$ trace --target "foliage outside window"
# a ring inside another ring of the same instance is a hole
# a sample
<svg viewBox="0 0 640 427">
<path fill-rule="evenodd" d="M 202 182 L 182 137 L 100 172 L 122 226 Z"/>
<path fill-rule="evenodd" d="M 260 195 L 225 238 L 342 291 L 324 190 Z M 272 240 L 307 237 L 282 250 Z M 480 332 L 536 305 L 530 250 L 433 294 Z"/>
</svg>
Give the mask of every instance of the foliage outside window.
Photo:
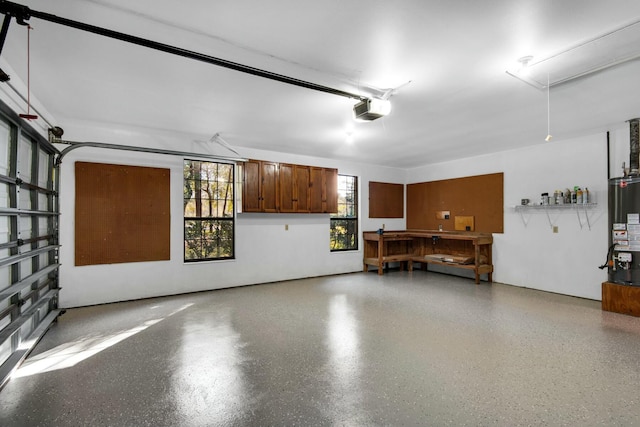
<svg viewBox="0 0 640 427">
<path fill-rule="evenodd" d="M 338 175 L 338 212 L 331 215 L 330 222 L 330 247 L 331 251 L 337 251 L 358 250 L 358 213 L 357 176 Z"/>
<path fill-rule="evenodd" d="M 184 260 L 189 262 L 193 261 L 227 259 L 234 259 L 234 164 L 229 164 L 204 161 L 184 160 L 184 197 L 183 201 L 184 215 Z"/>
</svg>

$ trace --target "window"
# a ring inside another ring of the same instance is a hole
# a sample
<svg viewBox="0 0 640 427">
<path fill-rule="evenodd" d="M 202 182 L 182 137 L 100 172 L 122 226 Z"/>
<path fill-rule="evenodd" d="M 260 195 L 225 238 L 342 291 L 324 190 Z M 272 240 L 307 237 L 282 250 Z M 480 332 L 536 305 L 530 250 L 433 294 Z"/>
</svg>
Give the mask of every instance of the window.
<svg viewBox="0 0 640 427">
<path fill-rule="evenodd" d="M 357 191 L 357 176 L 338 175 L 338 210 L 337 214 L 332 214 L 330 220 L 330 247 L 331 251 L 337 251 L 358 250 L 358 207 L 357 202 L 358 198 Z"/>
<path fill-rule="evenodd" d="M 184 161 L 184 260 L 188 262 L 205 260 L 234 259 L 234 164 L 189 160 Z"/>
</svg>

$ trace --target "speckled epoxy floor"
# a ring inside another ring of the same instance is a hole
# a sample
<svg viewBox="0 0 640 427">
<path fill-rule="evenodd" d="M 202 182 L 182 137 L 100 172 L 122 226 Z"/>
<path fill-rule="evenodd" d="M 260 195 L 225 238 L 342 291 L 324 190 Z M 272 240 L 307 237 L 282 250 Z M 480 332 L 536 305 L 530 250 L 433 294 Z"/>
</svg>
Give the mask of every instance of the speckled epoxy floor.
<svg viewBox="0 0 640 427">
<path fill-rule="evenodd" d="M 597 302 L 496 284 L 473 284 L 472 280 L 418 271 L 412 273 L 392 271 L 379 278 L 374 272 L 318 278 L 69 310 L 49 331 L 17 374 L 0 393 L 0 426 L 149 426 L 338 425 L 342 426 L 413 425 L 550 425 L 640 425 L 640 319 L 601 311 Z"/>
</svg>

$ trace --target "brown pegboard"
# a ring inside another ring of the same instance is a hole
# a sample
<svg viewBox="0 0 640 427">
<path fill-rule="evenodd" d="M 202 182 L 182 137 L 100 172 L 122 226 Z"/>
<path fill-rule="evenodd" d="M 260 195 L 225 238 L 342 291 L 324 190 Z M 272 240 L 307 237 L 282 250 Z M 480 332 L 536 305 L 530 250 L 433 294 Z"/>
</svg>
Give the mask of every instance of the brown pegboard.
<svg viewBox="0 0 640 427">
<path fill-rule="evenodd" d="M 80 162 L 76 162 L 75 167 L 76 198 L 75 207 L 75 266 L 165 260 L 170 260 L 170 170 L 166 169 L 120 165 Z"/>
<path fill-rule="evenodd" d="M 437 230 L 440 224 L 445 231 L 451 231 L 455 229 L 455 216 L 474 216 L 475 232 L 503 233 L 504 229 L 503 220 L 504 215 L 503 186 L 503 173 L 490 174 L 411 184 L 407 185 L 407 229 L 416 229 Z M 439 211 L 450 211 L 449 219 L 436 219 Z"/>
<path fill-rule="evenodd" d="M 403 218 L 404 214 L 404 184 L 395 184 L 369 181 L 369 218 Z"/>
</svg>

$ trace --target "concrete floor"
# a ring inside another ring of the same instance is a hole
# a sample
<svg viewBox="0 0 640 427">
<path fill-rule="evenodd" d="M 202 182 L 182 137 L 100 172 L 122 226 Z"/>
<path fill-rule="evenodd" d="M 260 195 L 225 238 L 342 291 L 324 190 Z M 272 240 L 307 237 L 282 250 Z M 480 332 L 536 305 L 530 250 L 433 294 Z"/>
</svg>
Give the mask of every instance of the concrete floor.
<svg viewBox="0 0 640 427">
<path fill-rule="evenodd" d="M 0 393 L 0 426 L 153 426 L 338 425 L 342 426 L 413 425 L 559 425 L 640 425 L 640 319 L 601 311 L 599 302 L 484 282 L 476 286 L 472 280 L 418 271 L 389 273 L 379 278 L 374 272 L 302 280 L 69 310 L 50 330 L 15 376 Z"/>
</svg>

